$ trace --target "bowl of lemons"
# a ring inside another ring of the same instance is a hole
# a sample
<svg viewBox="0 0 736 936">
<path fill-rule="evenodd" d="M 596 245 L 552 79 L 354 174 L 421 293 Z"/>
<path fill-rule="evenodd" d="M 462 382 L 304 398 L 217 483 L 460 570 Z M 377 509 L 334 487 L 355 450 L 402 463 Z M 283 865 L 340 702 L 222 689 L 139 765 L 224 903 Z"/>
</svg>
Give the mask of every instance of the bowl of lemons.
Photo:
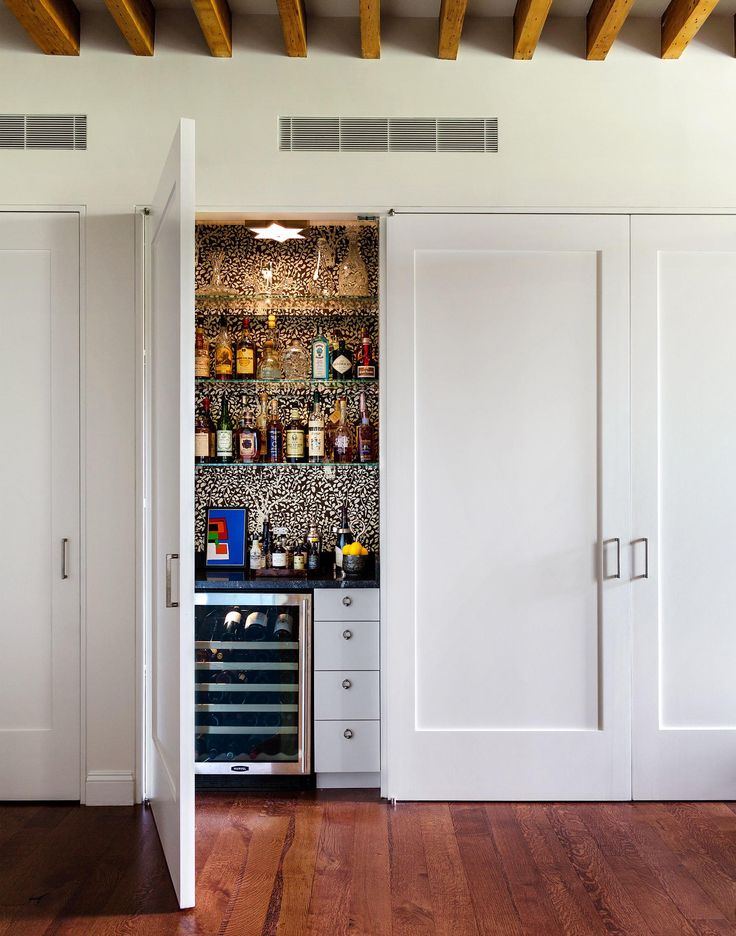
<svg viewBox="0 0 736 936">
<path fill-rule="evenodd" d="M 358 540 L 353 543 L 346 545 L 343 549 L 342 562 L 343 560 L 343 570 L 346 576 L 352 576 L 356 577 L 361 576 L 364 572 L 369 552 Z"/>
</svg>

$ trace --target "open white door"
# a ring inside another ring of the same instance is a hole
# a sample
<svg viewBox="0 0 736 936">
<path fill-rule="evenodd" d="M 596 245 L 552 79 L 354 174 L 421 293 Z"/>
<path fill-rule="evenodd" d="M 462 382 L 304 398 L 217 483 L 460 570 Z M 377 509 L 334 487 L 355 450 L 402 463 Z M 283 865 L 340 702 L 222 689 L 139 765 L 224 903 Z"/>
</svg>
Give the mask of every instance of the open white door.
<svg viewBox="0 0 736 936">
<path fill-rule="evenodd" d="M 194 801 L 194 648 L 193 625 L 194 599 L 194 457 L 193 440 L 194 404 L 194 262 L 195 186 L 194 121 L 181 120 L 151 207 L 148 230 L 149 309 L 147 361 L 149 390 L 150 596 L 148 628 L 150 709 L 147 724 L 147 792 L 180 907 L 195 905 Z"/>
<path fill-rule="evenodd" d="M 387 637 L 387 795 L 399 799 L 628 799 L 630 795 L 630 588 L 625 547 L 630 537 L 628 218 L 595 216 L 411 215 L 389 218 L 387 346 L 383 373 L 390 402 L 386 412 L 387 518 L 382 574 Z"/>
</svg>

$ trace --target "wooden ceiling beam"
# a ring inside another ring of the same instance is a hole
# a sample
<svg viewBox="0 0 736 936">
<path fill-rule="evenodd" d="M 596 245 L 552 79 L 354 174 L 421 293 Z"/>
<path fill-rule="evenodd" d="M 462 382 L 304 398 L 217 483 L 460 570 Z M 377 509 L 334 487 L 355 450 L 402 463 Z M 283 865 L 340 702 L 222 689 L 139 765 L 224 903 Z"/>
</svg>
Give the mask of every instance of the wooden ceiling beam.
<svg viewBox="0 0 736 936">
<path fill-rule="evenodd" d="M 380 59 L 380 0 L 360 0 L 359 9 L 360 18 L 361 52 L 362 57 L 366 59 Z"/>
<path fill-rule="evenodd" d="M 587 16 L 587 36 L 586 59 L 593 61 L 601 61 L 605 59 L 620 31 L 632 7 L 634 0 L 593 0 Z"/>
<path fill-rule="evenodd" d="M 467 4 L 467 0 L 442 0 L 439 21 L 438 55 L 439 59 L 453 60 L 457 58 Z"/>
<path fill-rule="evenodd" d="M 209 49 L 212 56 L 232 58 L 232 14 L 227 0 L 192 0 L 193 7 Z"/>
<path fill-rule="evenodd" d="M 141 56 L 152 56 L 154 52 L 155 20 L 155 10 L 150 0 L 105 0 L 106 5 L 126 41 L 134 54 Z"/>
<path fill-rule="evenodd" d="M 292 57 L 307 57 L 306 21 L 306 17 L 303 0 L 277 0 L 284 39 L 286 54 Z"/>
<path fill-rule="evenodd" d="M 532 58 L 551 7 L 551 0 L 517 0 L 514 17 L 513 59 L 528 60 Z"/>
<path fill-rule="evenodd" d="M 690 41 L 694 37 L 717 4 L 717 0 L 672 0 L 662 16 L 661 25 L 661 59 L 678 59 Z"/>
<path fill-rule="evenodd" d="M 5 0 L 6 5 L 26 30 L 43 53 L 53 55 L 80 55 L 80 14 L 72 0 Z"/>
</svg>

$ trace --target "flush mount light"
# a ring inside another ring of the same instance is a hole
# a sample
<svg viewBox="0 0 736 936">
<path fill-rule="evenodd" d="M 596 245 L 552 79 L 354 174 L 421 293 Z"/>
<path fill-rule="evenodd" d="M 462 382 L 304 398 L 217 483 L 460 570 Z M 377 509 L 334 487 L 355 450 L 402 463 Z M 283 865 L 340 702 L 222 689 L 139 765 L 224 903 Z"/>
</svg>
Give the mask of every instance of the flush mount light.
<svg viewBox="0 0 736 936">
<path fill-rule="evenodd" d="M 253 232 L 258 240 L 274 240 L 280 243 L 293 239 L 304 239 L 304 235 L 301 232 L 304 228 L 291 228 L 285 227 L 273 221 L 270 225 L 263 227 L 250 227 L 249 230 Z"/>
</svg>

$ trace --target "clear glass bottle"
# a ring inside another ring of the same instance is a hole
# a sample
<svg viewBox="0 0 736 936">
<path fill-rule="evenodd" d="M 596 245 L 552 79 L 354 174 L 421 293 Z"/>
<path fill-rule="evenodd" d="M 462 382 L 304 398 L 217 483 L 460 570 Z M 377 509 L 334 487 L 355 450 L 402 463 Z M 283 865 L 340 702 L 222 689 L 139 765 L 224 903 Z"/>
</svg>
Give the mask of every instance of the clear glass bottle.
<svg viewBox="0 0 736 936">
<path fill-rule="evenodd" d="M 283 426 L 279 418 L 278 401 L 273 399 L 270 404 L 271 411 L 269 420 L 267 426 L 267 454 L 266 458 L 269 463 L 282 463 L 284 460 L 283 437 Z"/>
<path fill-rule="evenodd" d="M 259 380 L 278 380 L 283 378 L 276 325 L 276 319 L 274 314 L 270 313 L 268 317 L 267 332 L 264 340 L 257 374 Z"/>
<path fill-rule="evenodd" d="M 195 377 L 202 378 L 210 378 L 210 363 L 209 348 L 205 338 L 203 327 L 197 327 L 195 339 Z"/>
<path fill-rule="evenodd" d="M 313 406 L 309 417 L 308 426 L 308 461 L 312 463 L 320 463 L 325 461 L 325 424 L 322 412 L 321 396 L 319 391 L 315 390 L 313 396 Z"/>
<path fill-rule="evenodd" d="M 256 534 L 253 538 L 249 556 L 250 556 L 250 567 L 251 571 L 259 570 L 263 568 L 263 551 L 261 542 L 259 537 Z"/>
<path fill-rule="evenodd" d="M 336 530 L 335 557 L 335 566 L 338 572 L 342 572 L 343 560 L 343 550 L 345 546 L 354 542 L 354 538 L 348 522 L 348 512 L 347 503 L 342 503 L 340 525 Z"/>
<path fill-rule="evenodd" d="M 237 436 L 237 451 L 239 461 L 245 463 L 252 463 L 258 461 L 259 451 L 259 438 L 257 430 L 254 423 L 252 409 L 248 406 L 244 405 L 243 414 L 239 424 Z"/>
<path fill-rule="evenodd" d="M 227 323 L 224 314 L 220 319 L 220 330 L 215 341 L 214 358 L 214 374 L 215 378 L 223 380 L 232 379 L 234 375 L 234 356 L 233 345 L 227 329 Z"/>
<path fill-rule="evenodd" d="M 220 417 L 217 424 L 216 447 L 216 451 L 217 461 L 223 463 L 231 462 L 233 459 L 233 425 L 228 408 L 227 399 L 224 395 L 222 400 Z"/>
<path fill-rule="evenodd" d="M 292 380 L 300 380 L 309 378 L 311 373 L 311 367 L 310 356 L 304 346 L 298 338 L 294 338 L 289 343 L 283 352 L 281 359 L 281 364 L 284 378 Z"/>
<path fill-rule="evenodd" d="M 368 274 L 366 265 L 360 253 L 360 227 L 349 227 L 347 232 L 348 240 L 348 250 L 346 256 L 340 264 L 338 278 L 338 292 L 342 295 L 365 296 L 368 292 Z"/>
<path fill-rule="evenodd" d="M 243 380 L 250 380 L 254 379 L 256 370 L 255 365 L 255 346 L 250 328 L 250 322 L 249 318 L 244 318 L 242 331 L 238 341 L 236 352 L 236 378 Z"/>
<path fill-rule="evenodd" d="M 369 463 L 375 461 L 376 456 L 375 449 L 375 436 L 373 427 L 368 416 L 365 393 L 361 391 L 360 398 L 360 420 L 358 424 L 356 433 L 357 441 L 357 461 L 361 463 Z"/>
<path fill-rule="evenodd" d="M 285 445 L 285 460 L 290 463 L 296 463 L 303 462 L 305 458 L 305 432 L 298 408 L 292 408 L 290 414 L 290 421 L 286 428 L 285 434 L 286 438 Z"/>
<path fill-rule="evenodd" d="M 339 420 L 334 432 L 333 441 L 334 462 L 339 463 L 348 463 L 353 461 L 354 447 L 354 428 L 347 418 L 347 402 L 345 397 L 338 398 Z"/>
<path fill-rule="evenodd" d="M 329 344 L 327 339 L 323 334 L 319 333 L 312 342 L 311 357 L 311 373 L 313 379 L 321 380 L 325 380 L 329 379 L 330 373 L 330 357 Z"/>
<path fill-rule="evenodd" d="M 255 422 L 259 439 L 259 461 L 266 461 L 267 455 L 267 438 L 268 410 L 268 393 L 264 390 L 259 393 L 259 408 L 257 413 Z"/>
</svg>

